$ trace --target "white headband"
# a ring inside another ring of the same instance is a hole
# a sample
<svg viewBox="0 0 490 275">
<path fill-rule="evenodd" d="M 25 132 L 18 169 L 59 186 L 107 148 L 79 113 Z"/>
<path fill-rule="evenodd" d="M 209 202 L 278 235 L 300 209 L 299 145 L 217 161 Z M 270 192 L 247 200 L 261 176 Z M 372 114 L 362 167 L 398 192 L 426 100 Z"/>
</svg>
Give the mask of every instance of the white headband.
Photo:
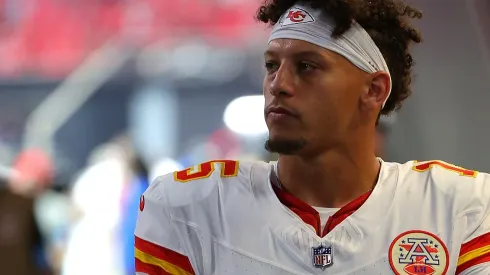
<svg viewBox="0 0 490 275">
<path fill-rule="evenodd" d="M 369 35 L 360 24 L 354 21 L 350 29 L 339 37 L 334 39 L 331 35 L 336 25 L 331 18 L 320 10 L 316 10 L 304 4 L 298 3 L 288 10 L 280 19 L 274 27 L 270 37 L 268 43 L 276 39 L 284 38 L 302 40 L 335 52 L 343 56 L 358 68 L 368 73 L 374 73 L 380 71 L 384 71 L 390 75 L 390 87 L 388 95 L 383 104 L 383 108 L 390 94 L 392 86 L 391 81 L 391 76 L 387 65 L 379 49 Z"/>
</svg>

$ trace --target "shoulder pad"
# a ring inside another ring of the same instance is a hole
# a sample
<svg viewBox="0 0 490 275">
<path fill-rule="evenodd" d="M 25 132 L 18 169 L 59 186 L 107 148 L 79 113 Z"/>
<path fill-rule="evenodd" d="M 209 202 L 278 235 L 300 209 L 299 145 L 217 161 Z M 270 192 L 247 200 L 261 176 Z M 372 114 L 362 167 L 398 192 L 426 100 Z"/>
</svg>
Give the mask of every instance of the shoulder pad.
<svg viewBox="0 0 490 275">
<path fill-rule="evenodd" d="M 488 174 L 468 169 L 439 160 L 432 160 L 430 161 L 412 161 L 401 165 L 400 174 L 403 183 L 408 185 L 406 187 L 411 189 L 414 188 L 431 188 L 435 187 L 439 194 L 447 197 L 447 199 L 460 202 L 456 204 L 461 206 L 461 211 L 469 211 L 482 206 L 477 199 L 480 196 L 485 196 L 488 198 L 490 190 L 490 179 Z"/>
<path fill-rule="evenodd" d="M 241 162 L 233 160 L 213 160 L 202 163 L 189 168 L 159 177 L 155 180 L 153 184 L 160 184 L 165 190 L 165 196 L 169 207 L 179 207 L 197 203 L 203 200 L 213 197 L 213 193 L 217 193 L 220 184 L 228 181 L 230 185 L 240 181 L 249 181 L 250 177 L 250 169 L 253 163 L 247 162 Z"/>
</svg>

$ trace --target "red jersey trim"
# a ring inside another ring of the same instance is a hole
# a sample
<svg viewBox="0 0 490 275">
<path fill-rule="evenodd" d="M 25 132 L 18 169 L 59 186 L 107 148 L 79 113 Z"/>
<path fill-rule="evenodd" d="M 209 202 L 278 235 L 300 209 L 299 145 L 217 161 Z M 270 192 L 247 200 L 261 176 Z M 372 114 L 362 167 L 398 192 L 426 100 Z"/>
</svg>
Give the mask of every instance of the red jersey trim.
<svg viewBox="0 0 490 275">
<path fill-rule="evenodd" d="M 456 274 L 459 274 L 465 270 L 473 266 L 486 262 L 490 262 L 490 232 L 483 235 L 477 237 L 461 246 L 460 255 L 458 259 L 458 264 Z"/>
<path fill-rule="evenodd" d="M 335 228 L 339 224 L 349 216 L 359 209 L 371 195 L 372 190 L 358 197 L 340 209 L 333 215 L 329 219 L 324 229 L 321 229 L 320 214 L 312 207 L 298 198 L 274 185 L 272 185 L 274 192 L 282 204 L 287 207 L 302 219 L 305 223 L 314 227 L 318 236 L 323 237 Z"/>
<path fill-rule="evenodd" d="M 147 269 L 155 271 L 155 268 L 167 273 L 150 273 L 151 275 L 156 274 L 168 274 L 177 275 L 184 274 L 186 275 L 191 274 L 195 274 L 188 257 L 169 249 L 147 241 L 135 236 L 135 262 L 137 271 Z"/>
</svg>

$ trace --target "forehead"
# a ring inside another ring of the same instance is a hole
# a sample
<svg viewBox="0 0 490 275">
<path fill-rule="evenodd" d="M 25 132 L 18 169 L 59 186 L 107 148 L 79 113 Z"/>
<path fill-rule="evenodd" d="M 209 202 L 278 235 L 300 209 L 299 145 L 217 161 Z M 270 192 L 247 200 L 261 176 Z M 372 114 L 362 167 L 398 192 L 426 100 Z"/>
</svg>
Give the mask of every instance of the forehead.
<svg viewBox="0 0 490 275">
<path fill-rule="evenodd" d="M 329 50 L 324 48 L 305 41 L 294 39 L 277 39 L 270 42 L 264 54 L 267 56 L 279 56 L 284 57 L 300 55 L 305 55 L 305 54 L 318 57 L 330 59 L 335 58 L 336 54 Z"/>
</svg>

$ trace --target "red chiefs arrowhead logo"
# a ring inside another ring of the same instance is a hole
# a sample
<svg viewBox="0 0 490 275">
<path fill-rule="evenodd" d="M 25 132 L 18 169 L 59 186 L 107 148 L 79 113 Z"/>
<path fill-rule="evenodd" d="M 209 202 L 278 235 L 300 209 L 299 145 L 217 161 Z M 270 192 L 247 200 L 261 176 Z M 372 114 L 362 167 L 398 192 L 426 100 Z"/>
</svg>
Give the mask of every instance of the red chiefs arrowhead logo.
<svg viewBox="0 0 490 275">
<path fill-rule="evenodd" d="M 314 22 L 315 20 L 308 12 L 302 9 L 298 8 L 291 8 L 283 17 L 281 21 L 281 26 L 293 25 L 294 24 L 305 23 Z"/>
<path fill-rule="evenodd" d="M 143 211 L 145 206 L 145 199 L 143 195 L 141 195 L 140 200 L 139 207 L 140 211 Z"/>
</svg>

